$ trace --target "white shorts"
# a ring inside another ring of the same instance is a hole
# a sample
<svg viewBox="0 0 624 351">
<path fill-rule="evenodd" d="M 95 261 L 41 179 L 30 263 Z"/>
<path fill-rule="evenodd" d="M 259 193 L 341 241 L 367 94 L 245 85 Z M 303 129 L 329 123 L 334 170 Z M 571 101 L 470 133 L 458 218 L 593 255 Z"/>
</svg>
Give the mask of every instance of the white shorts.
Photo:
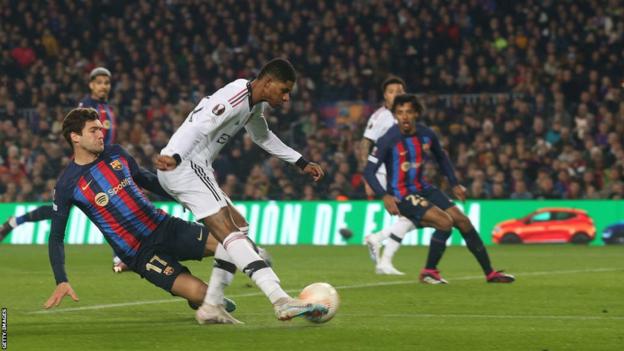
<svg viewBox="0 0 624 351">
<path fill-rule="evenodd" d="M 205 218 L 216 213 L 222 208 L 227 206 L 232 203 L 229 198 L 219 187 L 214 175 L 212 168 L 200 165 L 191 161 L 184 161 L 175 169 L 171 171 L 158 171 L 157 173 L 159 182 L 164 189 L 180 203 L 185 207 L 191 211 L 197 220 Z"/>
</svg>

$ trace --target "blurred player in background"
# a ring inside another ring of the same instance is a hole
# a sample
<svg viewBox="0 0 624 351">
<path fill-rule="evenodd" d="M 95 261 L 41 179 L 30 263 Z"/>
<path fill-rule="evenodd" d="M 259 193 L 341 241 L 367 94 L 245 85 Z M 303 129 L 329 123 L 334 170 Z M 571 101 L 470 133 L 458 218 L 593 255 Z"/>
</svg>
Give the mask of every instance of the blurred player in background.
<svg viewBox="0 0 624 351">
<path fill-rule="evenodd" d="M 215 264 L 204 303 L 198 310 L 196 316 L 198 320 L 221 313 L 219 305 L 223 299 L 223 288 L 229 285 L 237 268 L 248 275 L 268 298 L 273 305 L 277 318 L 281 320 L 288 319 L 304 314 L 314 313 L 313 306 L 292 298 L 281 288 L 280 281 L 272 269 L 258 254 L 255 245 L 247 236 L 249 227 L 245 219 L 234 207 L 231 201 L 219 187 L 215 179 L 212 163 L 226 143 L 244 127 L 253 141 L 272 155 L 295 165 L 318 181 L 325 174 L 320 166 L 305 160 L 302 155 L 286 145 L 269 130 L 263 112 L 267 104 L 275 109 L 288 101 L 296 79 L 296 73 L 290 62 L 283 59 L 274 59 L 266 64 L 254 80 L 238 79 L 221 88 L 209 97 L 203 98 L 175 133 L 156 161 L 159 180 L 165 190 L 194 214 L 221 243 L 215 253 Z"/>
<path fill-rule="evenodd" d="M 84 97 L 79 103 L 79 107 L 90 107 L 95 109 L 103 126 L 104 138 L 105 145 L 111 145 L 114 141 L 116 124 L 115 121 L 115 116 L 111 108 L 108 103 L 108 96 L 111 89 L 111 74 L 109 70 L 103 67 L 97 67 L 90 72 L 89 77 L 89 84 L 90 94 Z M 46 206 L 41 206 L 34 210 L 18 217 L 10 217 L 0 228 L 0 242 L 14 229 L 21 224 L 28 222 L 34 222 L 51 219 L 53 213 L 52 206 L 48 205 Z"/>
<path fill-rule="evenodd" d="M 477 260 L 483 270 L 487 282 L 496 283 L 510 283 L 515 280 L 514 276 L 493 269 L 486 249 L 478 233 L 470 221 L 442 191 L 425 181 L 423 177 L 424 166 L 428 158 L 434 157 L 452 187 L 453 194 L 463 202 L 466 197 L 466 190 L 456 179 L 453 167 L 447 155 L 441 146 L 435 133 L 422 123 L 417 123 L 423 111 L 423 107 L 416 96 L 412 94 L 406 94 L 395 97 L 391 112 L 396 116 L 398 124 L 393 126 L 379 139 L 375 148 L 369 157 L 365 172 L 366 179 L 377 196 L 382 197 L 386 208 L 390 214 L 404 216 L 410 219 L 415 226 L 432 227 L 436 229 L 431 239 L 426 266 L 422 270 L 419 278 L 421 282 L 429 284 L 444 284 L 448 282 L 440 276 L 437 266 L 444 252 L 453 227 L 458 229 L 466 242 L 467 247 Z M 384 163 L 387 170 L 387 187 L 383 187 L 376 176 L 377 170 Z"/>
<path fill-rule="evenodd" d="M 376 265 L 375 270 L 377 274 L 394 275 L 404 275 L 404 273 L 398 270 L 393 266 L 392 259 L 400 247 L 402 240 L 407 233 L 415 228 L 412 222 L 401 215 L 398 220 L 392 225 L 383 229 L 379 232 L 370 234 L 365 237 L 365 241 L 369 249 L 371 259 Z M 403 80 L 397 77 L 391 76 L 382 83 L 382 89 L 384 102 L 382 106 L 373 113 L 369 119 L 363 137 L 360 148 L 360 169 L 363 170 L 366 165 L 368 155 L 377 142 L 379 138 L 385 134 L 390 128 L 396 124 L 395 118 L 390 110 L 396 96 L 405 93 L 406 86 Z M 376 174 L 378 180 L 385 188 L 386 180 L 386 170 L 385 166 L 381 165 Z M 368 184 L 366 184 L 366 192 L 369 197 L 374 196 L 374 193 Z M 381 243 L 386 241 L 383 252 L 381 255 Z"/>
</svg>

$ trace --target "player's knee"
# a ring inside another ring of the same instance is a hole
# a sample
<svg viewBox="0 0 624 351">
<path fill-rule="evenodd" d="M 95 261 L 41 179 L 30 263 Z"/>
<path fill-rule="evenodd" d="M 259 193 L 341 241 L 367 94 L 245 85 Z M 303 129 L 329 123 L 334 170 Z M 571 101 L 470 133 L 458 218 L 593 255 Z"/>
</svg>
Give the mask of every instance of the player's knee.
<svg viewBox="0 0 624 351">
<path fill-rule="evenodd" d="M 233 222 L 233 220 L 227 211 L 227 208 L 224 208 L 217 213 L 207 217 L 202 220 L 203 224 L 208 228 L 211 234 L 221 242 L 228 236 L 232 233 L 240 231 L 239 227 Z"/>
<path fill-rule="evenodd" d="M 442 231 L 449 232 L 452 230 L 453 226 L 453 221 L 451 217 L 448 214 L 444 213 L 444 215 L 440 216 L 439 221 L 438 219 L 436 229 Z"/>
<path fill-rule="evenodd" d="M 462 232 L 464 233 L 468 232 L 472 230 L 472 225 L 468 217 L 462 214 L 462 215 L 454 219 L 454 226 Z"/>
</svg>

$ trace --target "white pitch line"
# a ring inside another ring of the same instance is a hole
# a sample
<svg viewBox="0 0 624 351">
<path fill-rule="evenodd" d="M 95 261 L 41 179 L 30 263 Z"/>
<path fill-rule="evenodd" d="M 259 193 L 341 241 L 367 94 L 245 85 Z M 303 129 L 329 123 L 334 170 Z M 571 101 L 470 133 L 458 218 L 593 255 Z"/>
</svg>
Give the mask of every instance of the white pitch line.
<svg viewBox="0 0 624 351">
<path fill-rule="evenodd" d="M 368 317 L 411 318 L 450 318 L 483 319 L 535 319 L 558 320 L 624 320 L 624 316 L 594 316 L 572 315 L 493 315 L 471 314 L 413 314 L 381 314 L 377 315 L 357 314 L 341 314 L 346 316 L 363 317 Z"/>
<path fill-rule="evenodd" d="M 160 300 L 155 300 L 128 302 L 124 303 L 106 304 L 69 308 L 46 310 L 27 312 L 27 314 L 43 314 L 67 312 L 94 310 L 141 305 L 182 302 L 186 301 L 182 299 L 162 299 Z M 596 269 L 574 270 L 546 271 L 518 273 L 514 275 L 518 277 L 527 276 L 533 276 L 569 274 L 587 273 L 610 272 L 624 270 L 619 268 L 598 268 Z M 359 284 L 340 286 L 336 286 L 337 291 L 338 290 L 379 287 L 383 286 L 404 285 L 415 284 L 419 282 L 415 280 L 403 280 L 399 281 L 395 281 Z M 480 279 L 484 279 L 483 275 L 477 276 L 468 276 L 449 278 L 450 281 L 459 281 Z M 261 292 L 232 295 L 227 296 L 234 298 L 261 296 Z M 287 293 L 295 293 L 299 291 L 298 289 L 288 289 Z"/>
</svg>

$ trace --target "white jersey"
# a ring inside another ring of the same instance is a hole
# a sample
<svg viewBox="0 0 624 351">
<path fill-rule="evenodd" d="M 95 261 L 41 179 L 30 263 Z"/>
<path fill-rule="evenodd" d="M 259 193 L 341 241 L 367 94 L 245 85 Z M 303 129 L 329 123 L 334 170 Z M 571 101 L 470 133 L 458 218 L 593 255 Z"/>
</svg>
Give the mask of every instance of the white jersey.
<svg viewBox="0 0 624 351">
<path fill-rule="evenodd" d="M 287 162 L 295 163 L 302 155 L 286 145 L 276 136 L 269 129 L 263 114 L 266 102 L 251 105 L 251 82 L 244 79 L 238 79 L 228 84 L 209 97 L 203 98 L 171 138 L 160 154 L 171 156 L 177 154 L 181 157 L 182 162 L 189 161 L 209 167 L 225 144 L 244 127 L 255 143 L 271 154 Z"/>
<path fill-rule="evenodd" d="M 385 134 L 387 130 L 395 124 L 395 119 L 390 110 L 383 106 L 382 106 L 373 113 L 369 119 L 364 133 L 364 137 L 376 143 L 379 138 Z"/>
<path fill-rule="evenodd" d="M 394 117 L 391 111 L 386 108 L 387 107 L 382 106 L 373 113 L 369 119 L 363 137 L 369 139 L 374 142 L 372 143 L 377 143 L 377 140 L 385 134 L 396 122 Z M 385 178 L 386 170 L 384 165 L 381 165 L 377 172 L 378 175 L 383 175 L 384 180 L 382 183 L 385 187 Z"/>
</svg>

